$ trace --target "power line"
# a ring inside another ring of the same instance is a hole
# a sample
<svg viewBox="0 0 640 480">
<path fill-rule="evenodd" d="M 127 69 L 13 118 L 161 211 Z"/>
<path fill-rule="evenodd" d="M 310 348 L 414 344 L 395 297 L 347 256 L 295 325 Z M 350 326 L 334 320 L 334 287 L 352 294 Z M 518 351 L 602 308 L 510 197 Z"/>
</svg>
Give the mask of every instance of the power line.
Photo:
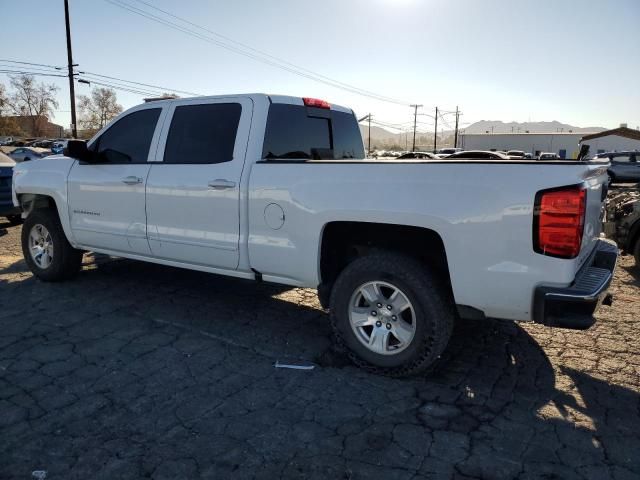
<svg viewBox="0 0 640 480">
<path fill-rule="evenodd" d="M 81 74 L 94 76 L 127 83 L 143 86 L 149 87 L 156 88 L 160 90 L 167 91 L 189 95 L 198 96 L 202 96 L 202 94 L 186 91 L 179 90 L 168 87 L 159 86 L 145 83 L 127 80 L 121 78 L 85 71 L 80 71 Z"/>
<path fill-rule="evenodd" d="M 64 68 L 62 67 L 44 64 L 28 62 L 11 60 L 7 59 L 0 59 L 0 62 L 4 62 L 18 64 L 34 66 L 42 67 L 46 67 L 58 70 L 62 70 Z"/>
<path fill-rule="evenodd" d="M 406 103 L 399 100 L 384 96 L 375 93 L 318 73 L 283 59 L 260 50 L 210 29 L 202 26 L 171 13 L 143 0 L 133 0 L 184 23 L 211 34 L 233 44 L 262 56 L 267 57 L 278 62 L 292 67 L 296 69 L 324 79 L 333 83 L 338 84 L 351 89 L 355 89 L 381 98 L 385 98 L 401 105 L 406 105 Z M 122 0 L 117 1 L 124 3 Z"/>
<path fill-rule="evenodd" d="M 155 96 L 161 94 L 156 91 L 149 91 L 128 86 L 111 82 L 108 82 L 91 79 L 86 79 L 80 79 L 85 81 L 89 84 L 101 86 L 132 93 L 143 96 Z"/>
<path fill-rule="evenodd" d="M 17 70 L 1 69 L 0 73 L 10 74 L 27 75 L 41 76 L 56 77 L 66 77 L 66 75 L 58 74 L 50 74 L 31 71 L 23 70 Z"/>
<path fill-rule="evenodd" d="M 0 69 L 4 68 L 1 73 L 11 73 L 35 75 L 50 76 L 56 76 L 67 77 L 67 75 L 57 74 L 52 73 L 54 70 L 59 71 L 64 68 L 52 65 L 40 63 L 20 61 L 5 59 L 0 59 Z M 130 84 L 154 88 L 165 92 L 167 91 L 189 95 L 200 96 L 203 94 L 180 90 L 168 87 L 144 83 L 87 71 L 79 71 L 83 76 L 90 77 L 102 78 Z M 10 64 L 27 65 L 31 65 L 31 68 L 22 68 Z M 153 94 L 154 96 L 157 92 L 144 91 L 144 95 Z M 143 89 L 136 89 L 142 92 Z M 95 80 L 93 83 L 97 83 Z"/>
<path fill-rule="evenodd" d="M 451 130 L 453 130 L 453 129 L 449 123 L 444 119 L 444 117 L 441 112 L 439 112 L 439 116 L 442 122 Z M 455 113 L 454 111 L 453 113 Z"/>
<path fill-rule="evenodd" d="M 0 62 L 0 68 L 9 69 L 14 69 L 33 71 L 39 73 L 44 73 L 48 74 L 57 73 L 56 71 L 39 67 L 22 67 L 12 64 L 10 64 L 2 62 L 1 64 Z"/>
<path fill-rule="evenodd" d="M 241 45 L 245 50 L 223 42 L 197 32 L 189 28 L 175 23 L 129 4 L 121 0 L 105 0 L 106 2 L 186 34 L 255 60 L 306 78 L 354 93 L 381 101 L 407 106 L 406 102 L 393 98 L 384 96 L 325 76 L 280 59 L 234 41 L 237 45 Z M 194 25 L 201 30 L 221 36 L 210 30 L 169 13 L 162 12 L 190 25 Z"/>
<path fill-rule="evenodd" d="M 79 71 L 78 73 L 83 76 L 87 82 L 143 96 L 154 96 L 166 92 L 179 93 L 187 95 L 202 96 L 203 94 L 176 89 L 169 87 L 145 83 L 88 71 Z M 63 68 L 48 64 L 2 59 L 0 59 L 0 62 L 6 62 L 24 65 L 34 65 L 29 69 L 15 70 L 9 68 L 2 70 L 1 67 L 13 67 L 0 64 L 0 73 L 9 73 L 35 75 L 57 77 L 66 77 L 66 75 L 50 73 L 47 72 L 58 71 Z M 395 130 L 404 131 L 414 124 L 433 126 L 434 123 L 421 121 L 417 120 L 398 123 L 387 121 L 373 120 L 372 118 L 371 123 Z M 451 125 L 444 119 L 444 115 L 457 113 L 445 111 L 438 109 L 438 116 L 447 127 L 451 129 Z M 435 116 L 424 113 L 418 113 L 417 116 L 425 116 L 435 120 Z M 149 88 L 159 90 L 157 91 L 149 90 Z M 134 0 L 143 3 L 142 0 Z M 150 87 L 145 89 L 139 87 Z"/>
<path fill-rule="evenodd" d="M 131 88 L 116 84 L 113 83 L 90 80 L 90 83 L 111 88 L 136 94 L 143 96 L 153 96 L 158 95 L 158 92 L 152 92 L 139 89 Z"/>
</svg>

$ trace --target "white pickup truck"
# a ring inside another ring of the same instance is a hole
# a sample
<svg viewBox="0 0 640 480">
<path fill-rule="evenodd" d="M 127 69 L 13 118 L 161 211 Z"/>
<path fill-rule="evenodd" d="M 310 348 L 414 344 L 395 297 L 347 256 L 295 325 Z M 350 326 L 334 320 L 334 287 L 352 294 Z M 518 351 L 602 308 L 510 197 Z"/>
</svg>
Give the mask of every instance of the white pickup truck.
<svg viewBox="0 0 640 480">
<path fill-rule="evenodd" d="M 606 298 L 618 254 L 617 248 L 601 239 L 601 205 L 606 191 L 607 163 L 566 161 L 394 160 L 366 160 L 354 111 L 316 99 L 258 94 L 150 101 L 124 112 L 87 142 L 70 142 L 64 154 L 17 165 L 13 174 L 13 202 L 23 211 L 22 247 L 30 271 L 45 282 L 68 279 L 79 270 L 84 250 L 242 278 L 317 289 L 322 306 L 329 308 L 336 337 L 358 365 L 390 375 L 412 374 L 430 368 L 446 348 L 456 317 L 512 319 L 580 330 L 592 326 L 594 309 Z"/>
</svg>

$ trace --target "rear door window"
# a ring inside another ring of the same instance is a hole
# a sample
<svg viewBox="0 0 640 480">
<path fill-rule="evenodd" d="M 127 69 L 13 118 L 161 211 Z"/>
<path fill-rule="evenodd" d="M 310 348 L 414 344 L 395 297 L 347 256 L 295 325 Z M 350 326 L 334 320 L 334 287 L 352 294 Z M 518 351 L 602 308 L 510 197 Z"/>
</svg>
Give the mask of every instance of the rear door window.
<svg viewBox="0 0 640 480">
<path fill-rule="evenodd" d="M 358 125 L 354 115 L 342 112 L 302 106 L 285 104 L 271 104 L 269 111 L 263 148 L 263 158 L 272 160 L 283 159 L 364 159 L 364 149 Z"/>
<path fill-rule="evenodd" d="M 232 160 L 238 127 L 242 110 L 240 103 L 211 103 L 207 104 L 178 106 L 175 110 L 168 135 L 164 155 L 164 163 L 175 164 L 211 164 L 228 162 Z"/>
</svg>

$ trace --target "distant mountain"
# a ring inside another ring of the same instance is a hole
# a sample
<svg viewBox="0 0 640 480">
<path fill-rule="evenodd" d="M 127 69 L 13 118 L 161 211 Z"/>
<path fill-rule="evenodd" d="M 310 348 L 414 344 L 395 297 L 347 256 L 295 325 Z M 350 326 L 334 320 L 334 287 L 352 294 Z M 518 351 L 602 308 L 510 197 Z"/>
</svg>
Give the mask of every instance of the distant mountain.
<svg viewBox="0 0 640 480">
<path fill-rule="evenodd" d="M 464 128 L 465 133 L 484 133 L 488 131 L 490 133 L 524 133 L 528 131 L 531 133 L 538 133 L 573 132 L 577 133 L 590 132 L 600 132 L 606 130 L 604 127 L 578 127 L 556 121 L 544 122 L 512 122 L 506 123 L 501 121 L 485 120 L 481 120 L 470 125 Z"/>
<path fill-rule="evenodd" d="M 573 132 L 577 133 L 592 132 L 600 132 L 607 129 L 602 127 L 578 127 L 556 121 L 544 122 L 510 122 L 506 123 L 501 121 L 482 120 L 460 129 L 465 133 L 483 133 L 487 132 L 494 133 L 538 133 Z M 412 144 L 412 133 L 394 133 L 383 128 L 371 125 L 371 148 L 403 149 Z M 428 148 L 433 147 L 433 132 L 418 130 L 416 134 L 416 145 Z M 453 130 L 438 132 L 438 146 L 449 146 L 453 144 Z M 366 148 L 368 141 L 368 126 L 362 122 L 360 128 Z"/>
<path fill-rule="evenodd" d="M 383 141 L 387 140 L 391 141 L 395 141 L 401 134 L 397 134 L 386 130 L 383 128 L 371 125 L 371 137 L 372 141 Z M 367 142 L 368 134 L 368 127 L 364 124 L 360 124 L 361 133 L 364 141 Z"/>
</svg>

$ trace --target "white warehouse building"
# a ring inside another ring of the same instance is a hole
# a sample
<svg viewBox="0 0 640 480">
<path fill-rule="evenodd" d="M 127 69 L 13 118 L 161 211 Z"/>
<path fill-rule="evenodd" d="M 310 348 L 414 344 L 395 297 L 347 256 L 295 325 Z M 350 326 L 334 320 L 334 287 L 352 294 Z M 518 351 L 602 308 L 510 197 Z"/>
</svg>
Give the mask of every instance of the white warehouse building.
<svg viewBox="0 0 640 480">
<path fill-rule="evenodd" d="M 621 151 L 640 151 L 640 130 L 629 129 L 624 123 L 618 128 L 599 132 L 513 133 L 464 133 L 460 135 L 459 146 L 466 150 L 496 150 L 500 151 L 519 150 L 536 156 L 543 152 L 556 153 L 560 158 L 573 159 L 577 158 L 581 143 L 590 145 L 589 156 L 592 157 L 599 153 Z"/>
<path fill-rule="evenodd" d="M 591 132 L 556 132 L 554 133 L 467 133 L 460 135 L 459 146 L 466 150 L 497 150 L 501 151 L 520 150 L 536 156 L 543 152 L 556 153 L 562 158 L 573 159 L 577 158 L 582 138 L 591 134 Z"/>
</svg>

